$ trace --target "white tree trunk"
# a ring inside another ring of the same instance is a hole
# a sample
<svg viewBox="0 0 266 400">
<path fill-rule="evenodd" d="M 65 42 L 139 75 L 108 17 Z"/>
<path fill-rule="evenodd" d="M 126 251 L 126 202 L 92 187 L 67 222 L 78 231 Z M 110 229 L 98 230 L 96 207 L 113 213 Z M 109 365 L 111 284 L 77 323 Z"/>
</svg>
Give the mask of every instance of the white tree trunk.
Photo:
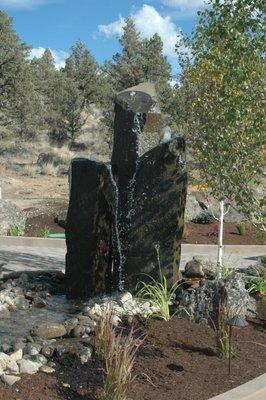
<svg viewBox="0 0 266 400">
<path fill-rule="evenodd" d="M 218 278 L 221 278 L 222 274 L 221 272 L 222 268 L 223 248 L 223 232 L 224 212 L 224 202 L 222 199 L 220 202 L 220 211 L 219 222 L 218 241 L 218 248 L 217 267 L 218 272 L 217 274 Z"/>
</svg>

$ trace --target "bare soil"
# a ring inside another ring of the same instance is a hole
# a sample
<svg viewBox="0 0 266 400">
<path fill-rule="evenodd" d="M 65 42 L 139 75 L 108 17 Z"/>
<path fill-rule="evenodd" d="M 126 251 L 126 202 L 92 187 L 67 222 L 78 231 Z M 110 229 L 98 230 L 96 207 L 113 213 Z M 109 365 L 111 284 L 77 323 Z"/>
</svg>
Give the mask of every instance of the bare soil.
<svg viewBox="0 0 266 400">
<path fill-rule="evenodd" d="M 266 334 L 265 325 L 259 321 L 249 321 L 249 326 L 234 333 L 233 342 L 232 374 L 228 375 L 228 361 L 218 358 L 215 352 L 215 335 L 213 330 L 207 326 L 197 324 L 174 316 L 171 321 L 167 322 L 152 318 L 145 322 L 138 321 L 141 331 L 148 334 L 146 342 L 138 354 L 134 370 L 135 379 L 130 390 L 129 397 L 134 400 L 206 400 L 246 382 L 266 372 Z M 52 375 L 47 375 L 40 373 L 33 376 L 23 376 L 23 379 L 11 388 L 0 383 L 0 400 L 102 400 L 102 393 L 104 373 L 104 363 L 95 356 L 85 365 L 79 365 L 75 359 L 67 359 L 63 362 L 57 364 L 56 373 Z"/>
</svg>

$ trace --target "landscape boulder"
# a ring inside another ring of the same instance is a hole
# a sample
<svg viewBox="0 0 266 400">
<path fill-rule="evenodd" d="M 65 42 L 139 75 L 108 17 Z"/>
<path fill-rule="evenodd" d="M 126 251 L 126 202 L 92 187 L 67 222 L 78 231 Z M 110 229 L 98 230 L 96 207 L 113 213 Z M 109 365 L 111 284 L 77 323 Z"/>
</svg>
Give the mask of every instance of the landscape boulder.
<svg viewBox="0 0 266 400">
<path fill-rule="evenodd" d="M 21 209 L 11 202 L 3 200 L 0 200 L 0 236 L 7 235 L 8 235 L 9 231 L 12 226 L 15 226 L 23 230 L 25 229 L 26 217 L 26 215 Z"/>
<path fill-rule="evenodd" d="M 217 313 L 222 295 L 226 296 L 228 300 L 228 307 L 230 314 L 234 315 L 251 316 L 256 316 L 256 307 L 255 300 L 252 299 L 245 287 L 245 282 L 241 274 L 232 274 L 222 279 L 207 280 L 202 281 L 200 285 L 194 289 L 184 290 L 181 289 L 177 294 L 177 299 L 179 302 L 179 308 L 185 310 L 195 322 L 211 322 Z"/>
<path fill-rule="evenodd" d="M 62 324 L 49 324 L 51 325 L 45 324 L 41 324 L 43 325 L 38 325 L 34 326 L 31 330 L 31 335 L 40 337 L 44 339 L 52 339 L 62 337 L 66 335 L 67 335 L 67 331 L 64 325 Z"/>
</svg>

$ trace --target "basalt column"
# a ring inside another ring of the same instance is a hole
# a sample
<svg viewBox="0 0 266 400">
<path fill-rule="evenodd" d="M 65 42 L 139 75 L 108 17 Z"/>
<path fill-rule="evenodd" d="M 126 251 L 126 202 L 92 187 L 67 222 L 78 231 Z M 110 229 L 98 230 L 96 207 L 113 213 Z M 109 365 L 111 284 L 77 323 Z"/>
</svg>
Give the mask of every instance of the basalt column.
<svg viewBox="0 0 266 400">
<path fill-rule="evenodd" d="M 118 211 L 118 228 L 120 239 L 122 259 L 122 280 L 126 289 L 133 289 L 138 280 L 143 280 L 143 271 L 156 276 L 159 268 L 156 264 L 155 245 L 159 244 L 161 255 L 161 264 L 170 281 L 177 277 L 180 255 L 187 182 L 187 178 L 185 166 L 185 147 L 184 140 L 178 137 L 152 148 L 149 148 L 149 141 L 145 135 L 145 124 L 150 115 L 159 119 L 160 117 L 154 96 L 154 85 L 144 84 L 124 91 L 118 94 L 115 103 L 115 117 L 114 144 L 111 164 L 119 192 Z M 143 154 L 143 148 L 148 151 Z"/>
<path fill-rule="evenodd" d="M 110 164 L 101 163 L 88 159 L 73 159 L 71 166 L 71 180 L 70 199 L 66 225 L 66 242 L 67 246 L 66 265 L 66 278 L 67 296 L 70 298 L 86 299 L 97 295 L 101 295 L 112 290 L 113 281 L 112 279 L 114 264 L 119 265 L 119 250 L 117 233 L 115 229 L 118 197 L 116 185 L 113 179 Z"/>
</svg>

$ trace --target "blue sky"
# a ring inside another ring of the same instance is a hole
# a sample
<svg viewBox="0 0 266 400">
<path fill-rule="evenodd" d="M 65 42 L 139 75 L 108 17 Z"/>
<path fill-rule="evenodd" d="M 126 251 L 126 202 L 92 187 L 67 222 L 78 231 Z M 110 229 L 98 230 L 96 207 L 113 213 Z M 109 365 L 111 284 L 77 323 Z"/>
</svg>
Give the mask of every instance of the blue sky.
<svg viewBox="0 0 266 400">
<path fill-rule="evenodd" d="M 175 71 L 177 63 L 174 53 L 174 46 L 177 41 L 180 30 L 190 32 L 195 23 L 196 11 L 205 4 L 203 0 L 83 0 L 0 0 L 0 8 L 14 18 L 14 25 L 22 40 L 33 46 L 32 55 L 40 56 L 46 47 L 52 50 L 58 66 L 63 65 L 70 48 L 77 39 L 83 40 L 100 63 L 109 58 L 119 49 L 117 38 L 121 33 L 125 17 L 131 14 L 142 37 L 148 37 L 158 32 L 164 41 L 164 51 Z"/>
</svg>

